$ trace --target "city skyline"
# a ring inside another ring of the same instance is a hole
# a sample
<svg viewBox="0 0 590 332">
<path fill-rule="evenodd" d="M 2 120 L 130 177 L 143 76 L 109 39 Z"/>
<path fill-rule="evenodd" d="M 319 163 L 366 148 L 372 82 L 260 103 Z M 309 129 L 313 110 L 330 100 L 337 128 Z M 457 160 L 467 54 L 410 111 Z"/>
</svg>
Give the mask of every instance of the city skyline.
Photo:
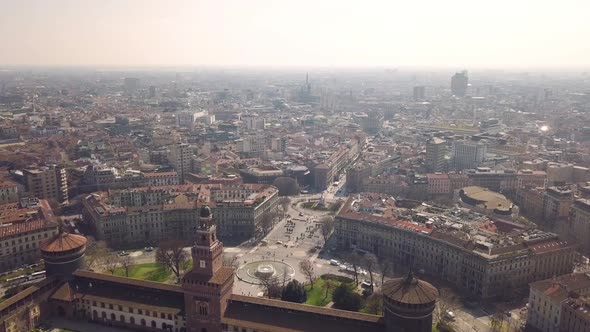
<svg viewBox="0 0 590 332">
<path fill-rule="evenodd" d="M 0 56 L 0 66 L 170 66 L 297 67 L 309 66 L 334 68 L 349 67 L 380 67 L 485 68 L 566 68 L 589 68 L 590 49 L 577 38 L 590 33 L 590 24 L 583 18 L 590 5 L 582 1 L 570 0 L 556 8 L 547 1 L 498 2 L 487 7 L 461 0 L 440 3 L 435 1 L 417 4 L 407 4 L 373 1 L 369 3 L 325 1 L 273 2 L 261 0 L 243 2 L 235 1 L 211 2 L 176 1 L 169 3 L 154 1 L 107 1 L 83 4 L 72 1 L 45 2 L 32 0 L 20 2 L 5 1 L 0 16 L 0 29 L 7 32 L 0 37 L 0 43 L 5 50 Z"/>
</svg>

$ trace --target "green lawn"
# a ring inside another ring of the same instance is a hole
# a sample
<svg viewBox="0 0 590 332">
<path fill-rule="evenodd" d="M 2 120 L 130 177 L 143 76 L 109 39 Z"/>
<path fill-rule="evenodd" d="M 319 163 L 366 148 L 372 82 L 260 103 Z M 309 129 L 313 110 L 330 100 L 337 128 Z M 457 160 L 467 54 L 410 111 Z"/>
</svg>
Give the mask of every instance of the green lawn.
<svg viewBox="0 0 590 332">
<path fill-rule="evenodd" d="M 129 277 L 132 278 L 146 280 L 150 281 L 163 282 L 167 281 L 171 277 L 172 272 L 168 270 L 161 265 L 157 263 L 145 263 L 131 266 L 129 270 Z M 125 276 L 125 269 L 119 266 L 115 271 L 114 275 L 121 276 Z"/>
<path fill-rule="evenodd" d="M 326 280 L 321 278 L 317 278 L 314 282 L 314 286 L 312 290 L 310 285 L 306 285 L 305 288 L 307 295 L 307 301 L 304 303 L 307 304 L 317 306 L 325 306 L 332 301 L 332 293 L 335 288 L 340 284 L 338 281 L 332 280 L 331 281 L 333 285 L 326 297 Z"/>
</svg>

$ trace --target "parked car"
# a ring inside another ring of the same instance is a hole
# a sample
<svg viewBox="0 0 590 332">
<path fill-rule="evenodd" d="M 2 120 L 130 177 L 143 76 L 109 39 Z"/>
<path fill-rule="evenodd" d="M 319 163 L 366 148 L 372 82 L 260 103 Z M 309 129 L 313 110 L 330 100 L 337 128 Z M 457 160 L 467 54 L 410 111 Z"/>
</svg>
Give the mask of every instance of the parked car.
<svg viewBox="0 0 590 332">
<path fill-rule="evenodd" d="M 146 247 L 145 246 L 144 251 L 149 252 L 155 251 L 154 250 L 154 248 L 152 247 Z"/>
<path fill-rule="evenodd" d="M 446 311 L 445 315 L 443 316 L 447 319 L 451 321 L 454 321 L 456 317 L 456 315 L 451 311 Z"/>
<path fill-rule="evenodd" d="M 117 254 L 120 256 L 127 256 L 130 254 L 126 251 L 121 251 Z"/>
</svg>

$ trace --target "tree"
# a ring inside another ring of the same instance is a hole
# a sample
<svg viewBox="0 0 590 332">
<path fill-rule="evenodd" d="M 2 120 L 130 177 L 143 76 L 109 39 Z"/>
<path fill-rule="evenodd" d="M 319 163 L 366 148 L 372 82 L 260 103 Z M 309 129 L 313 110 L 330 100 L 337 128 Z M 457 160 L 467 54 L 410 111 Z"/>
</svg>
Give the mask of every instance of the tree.
<svg viewBox="0 0 590 332">
<path fill-rule="evenodd" d="M 132 265 L 132 261 L 130 256 L 126 256 L 120 259 L 120 263 L 123 268 L 125 272 L 125 276 L 128 277 L 129 277 L 129 275 L 130 269 Z"/>
<path fill-rule="evenodd" d="M 236 255 L 231 256 L 227 254 L 225 254 L 223 258 L 223 266 L 230 267 L 231 267 L 235 269 L 239 268 L 239 257 Z"/>
<path fill-rule="evenodd" d="M 358 276 L 360 271 L 360 267 L 361 257 L 355 252 L 353 252 L 353 253 L 349 255 L 348 260 L 352 266 L 354 277 L 355 284 L 357 285 L 359 284 L 359 280 Z"/>
<path fill-rule="evenodd" d="M 284 267 L 280 276 L 281 284 L 282 289 L 283 288 L 287 286 L 286 285 L 289 281 L 291 277 L 290 273 L 289 275 L 289 271 L 285 266 L 285 269 Z"/>
<path fill-rule="evenodd" d="M 324 239 L 325 244 L 328 240 L 334 229 L 335 222 L 333 217 L 329 216 L 326 216 L 320 219 L 321 226 L 320 229 L 321 234 Z"/>
<path fill-rule="evenodd" d="M 156 252 L 156 262 L 161 264 L 171 271 L 175 274 L 176 278 L 180 278 L 180 276 L 185 267 L 188 262 L 188 255 L 184 250 L 182 241 L 173 240 L 169 241 L 162 242 Z"/>
<path fill-rule="evenodd" d="M 368 255 L 364 261 L 363 264 L 369 275 L 371 285 L 369 290 L 373 291 L 374 287 L 374 273 L 377 265 L 377 261 L 373 255 Z"/>
<path fill-rule="evenodd" d="M 324 286 L 325 290 L 324 300 L 326 300 L 328 298 L 329 292 L 335 288 L 335 283 L 334 281 L 330 279 L 326 279 L 324 282 Z"/>
<path fill-rule="evenodd" d="M 279 195 L 282 196 L 289 196 L 298 195 L 300 190 L 299 186 L 296 179 L 289 177 L 279 177 L 274 180 L 273 185 L 274 186 L 279 190 Z"/>
<path fill-rule="evenodd" d="M 117 255 L 115 253 L 112 253 L 105 255 L 103 260 L 102 262 L 104 269 L 114 275 L 116 270 L 119 266 L 121 263 L 121 258 Z"/>
<path fill-rule="evenodd" d="M 334 213 L 336 213 L 340 208 L 343 204 L 344 203 L 341 199 L 337 201 L 330 206 L 330 211 Z"/>
<path fill-rule="evenodd" d="M 283 289 L 280 285 L 280 282 L 278 278 L 273 276 L 274 277 L 265 278 L 261 278 L 260 281 L 266 295 L 267 295 L 269 299 L 274 298 L 278 298 L 282 296 Z"/>
<path fill-rule="evenodd" d="M 366 308 L 368 313 L 376 315 L 382 315 L 383 311 L 383 295 L 379 293 L 374 293 L 368 297 L 366 301 L 365 308 Z"/>
<path fill-rule="evenodd" d="M 260 223 L 264 234 L 266 234 L 272 229 L 276 215 L 274 212 L 269 211 L 265 211 L 262 215 Z"/>
<path fill-rule="evenodd" d="M 439 323 L 444 321 L 446 316 L 447 312 L 451 311 L 455 311 L 460 305 L 460 301 L 457 296 L 452 290 L 446 287 L 439 288 L 439 297 L 434 311 L 433 312 L 433 319 L 435 323 Z M 447 322 L 447 326 L 451 324 L 451 322 Z"/>
<path fill-rule="evenodd" d="M 504 320 L 504 314 L 500 312 L 497 312 L 493 314 L 490 319 L 491 331 L 495 332 L 500 331 L 501 331 Z"/>
<path fill-rule="evenodd" d="M 313 289 L 314 280 L 315 278 L 315 274 L 313 262 L 309 260 L 304 260 L 299 263 L 299 267 L 300 271 L 309 279 L 311 289 Z"/>
<path fill-rule="evenodd" d="M 307 299 L 307 295 L 303 284 L 296 280 L 291 280 L 284 288 L 281 296 L 281 300 L 291 302 L 300 303 L 304 303 Z"/>
<path fill-rule="evenodd" d="M 354 286 L 350 284 L 346 283 L 341 283 L 334 291 L 332 297 L 334 303 L 334 307 L 338 309 L 353 311 L 358 311 L 361 306 L 362 299 L 360 295 L 353 290 Z"/>
<path fill-rule="evenodd" d="M 283 213 L 283 218 L 284 218 L 287 212 L 291 202 L 291 199 L 287 197 L 282 197 L 279 199 L 279 203 L 282 209 Z"/>
<path fill-rule="evenodd" d="M 109 249 L 104 241 L 96 241 L 89 236 L 87 244 L 87 249 L 85 255 L 85 264 L 87 269 L 91 270 L 95 268 L 104 264 L 106 258 L 109 254 Z"/>
<path fill-rule="evenodd" d="M 393 269 L 393 264 L 387 258 L 383 258 L 378 261 L 379 267 L 380 273 L 381 271 L 381 285 L 383 285 L 385 280 L 386 275 L 391 273 Z"/>
</svg>

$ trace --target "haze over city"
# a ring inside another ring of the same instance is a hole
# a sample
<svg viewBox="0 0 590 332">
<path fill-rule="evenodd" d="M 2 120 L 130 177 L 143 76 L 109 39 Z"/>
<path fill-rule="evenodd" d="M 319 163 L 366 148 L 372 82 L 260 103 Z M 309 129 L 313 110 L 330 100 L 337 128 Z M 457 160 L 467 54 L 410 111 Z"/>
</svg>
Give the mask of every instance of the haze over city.
<svg viewBox="0 0 590 332">
<path fill-rule="evenodd" d="M 0 65 L 119 66 L 163 66 L 354 67 L 499 68 L 587 68 L 590 64 L 590 48 L 585 40 L 590 34 L 590 2 L 582 0 L 567 0 L 558 2 L 546 0 L 497 1 L 489 2 L 461 0 L 439 1 L 353 1 L 331 0 L 272 1 L 268 0 L 234 1 L 130 1 L 83 1 L 1 0 L 0 8 Z"/>
<path fill-rule="evenodd" d="M 140 1 L 0 0 L 0 332 L 589 332 L 590 320 L 590 45 L 590 1 L 474 0 L 373 1 L 301 0 Z"/>
</svg>

